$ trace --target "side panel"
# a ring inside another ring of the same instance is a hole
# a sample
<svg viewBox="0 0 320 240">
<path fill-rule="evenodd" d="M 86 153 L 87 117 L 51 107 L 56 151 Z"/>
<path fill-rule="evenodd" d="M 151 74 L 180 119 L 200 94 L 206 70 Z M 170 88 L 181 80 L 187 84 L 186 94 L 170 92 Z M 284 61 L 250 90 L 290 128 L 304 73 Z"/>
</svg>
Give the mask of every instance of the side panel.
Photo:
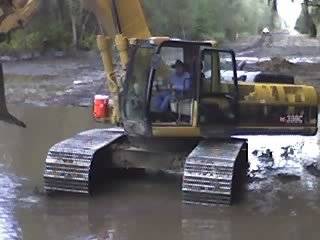
<svg viewBox="0 0 320 240">
<path fill-rule="evenodd" d="M 266 84 L 241 84 L 239 87 L 239 131 L 247 133 L 268 134 L 293 134 L 312 135 L 316 133 L 317 129 L 318 107 L 318 95 L 313 87 L 294 85 Z"/>
<path fill-rule="evenodd" d="M 317 133 L 318 113 L 318 96 L 316 91 L 313 87 L 296 85 L 274 84 L 249 84 L 241 83 L 239 86 L 239 96 L 237 120 L 234 122 L 223 121 L 219 118 L 229 112 L 228 108 L 223 108 L 223 104 L 219 102 L 212 102 L 210 106 L 219 105 L 219 112 L 216 108 L 210 107 L 211 116 L 217 116 L 209 121 L 216 122 L 216 124 L 204 124 L 201 120 L 203 116 L 200 112 L 201 135 L 207 137 L 224 137 L 232 135 L 283 135 L 287 134 L 304 135 L 314 135 Z M 228 84 L 223 84 L 222 89 L 227 89 L 232 85 Z"/>
</svg>

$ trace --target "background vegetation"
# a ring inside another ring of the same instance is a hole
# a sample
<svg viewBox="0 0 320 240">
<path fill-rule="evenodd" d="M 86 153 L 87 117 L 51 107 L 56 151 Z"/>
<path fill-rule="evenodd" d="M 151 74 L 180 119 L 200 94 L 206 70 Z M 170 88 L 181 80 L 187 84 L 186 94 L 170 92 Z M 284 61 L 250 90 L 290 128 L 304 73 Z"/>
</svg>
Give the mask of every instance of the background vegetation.
<svg viewBox="0 0 320 240">
<path fill-rule="evenodd" d="M 173 37 L 196 39 L 206 39 L 210 38 L 221 39 L 228 39 L 232 40 L 240 36 L 254 34 L 260 31 L 265 26 L 273 27 L 276 13 L 276 4 L 277 0 L 143 0 L 144 7 L 153 35 L 169 35 Z M 26 28 L 13 33 L 9 41 L 0 44 L 0 51 L 4 52 L 17 51 L 44 51 L 47 49 L 64 50 L 69 49 L 91 49 L 95 48 L 95 36 L 99 29 L 95 18 L 90 12 L 86 11 L 81 0 L 43 0 L 41 7 L 39 12 L 30 25 Z M 309 14 L 318 14 L 319 9 L 308 12 Z M 320 22 L 319 18 L 315 18 L 315 22 Z M 303 20 L 300 19 L 300 25 L 303 25 Z"/>
<path fill-rule="evenodd" d="M 198 1 L 190 0 L 144 0 L 144 5 L 154 33 L 161 34 L 165 34 L 178 37 L 199 39 L 206 38 L 233 38 L 238 34 L 242 35 L 255 34 L 261 28 L 269 24 L 270 20 L 271 12 L 266 0 L 196 0 Z"/>
</svg>

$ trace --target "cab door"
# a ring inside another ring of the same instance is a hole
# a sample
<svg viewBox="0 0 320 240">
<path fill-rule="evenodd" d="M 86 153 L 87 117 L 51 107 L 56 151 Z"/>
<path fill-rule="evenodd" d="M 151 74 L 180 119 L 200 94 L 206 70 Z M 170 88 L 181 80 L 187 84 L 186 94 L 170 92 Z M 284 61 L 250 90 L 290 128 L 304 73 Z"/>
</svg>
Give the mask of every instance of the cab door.
<svg viewBox="0 0 320 240">
<path fill-rule="evenodd" d="M 123 91 L 121 95 L 121 112 L 123 125 L 126 132 L 129 136 L 136 136 L 147 137 L 152 135 L 151 125 L 150 120 L 148 116 L 148 96 L 149 80 L 152 66 L 150 64 L 154 55 L 154 49 L 152 46 L 144 45 L 137 45 L 132 50 L 130 54 L 130 60 L 124 84 Z"/>
<path fill-rule="evenodd" d="M 238 88 L 237 71 L 235 54 L 232 50 L 210 49 L 204 49 L 201 54 L 202 66 L 202 70 L 199 87 L 199 123 L 202 136 L 217 137 L 220 135 L 229 135 L 237 124 L 238 120 Z"/>
</svg>

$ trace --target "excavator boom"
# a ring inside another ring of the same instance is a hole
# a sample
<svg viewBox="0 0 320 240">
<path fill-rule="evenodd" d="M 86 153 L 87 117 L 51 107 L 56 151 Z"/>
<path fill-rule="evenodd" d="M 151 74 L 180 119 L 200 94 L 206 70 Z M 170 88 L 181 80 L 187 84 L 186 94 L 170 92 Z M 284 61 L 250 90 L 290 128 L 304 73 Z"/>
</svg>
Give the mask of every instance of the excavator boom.
<svg viewBox="0 0 320 240">
<path fill-rule="evenodd" d="M 118 106 L 119 82 L 115 77 L 112 59 L 112 40 L 114 40 L 120 55 L 122 64 L 125 69 L 128 61 L 128 55 L 127 51 L 128 45 L 128 38 L 147 38 L 151 36 L 144 14 L 142 7 L 139 0 L 133 0 L 129 1 L 123 0 L 84 0 L 85 6 L 94 13 L 99 23 L 101 30 L 101 34 L 98 38 L 98 44 L 102 57 L 104 63 L 108 86 L 115 104 L 113 114 L 112 123 L 120 123 L 120 111 Z M 29 22 L 37 11 L 41 0 L 0 0 L 0 34 L 5 35 L 16 29 L 23 27 Z M 7 115 L 13 118 L 7 111 L 6 102 L 4 92 L 3 77 L 0 83 L 2 87 L 0 93 L 4 93 L 0 96 L 1 100 L 1 109 L 3 110 L 0 114 L 5 121 Z"/>
<path fill-rule="evenodd" d="M 141 5 L 140 0 L 129 0 L 131 1 L 123 0 L 86 0 L 86 4 L 87 8 L 94 12 L 103 31 L 103 34 L 114 38 L 117 34 L 121 34 L 128 38 L 138 38 L 143 39 L 151 37 L 151 34 Z"/>
<path fill-rule="evenodd" d="M 40 0 L 0 0 L 0 33 L 1 37 L 0 41 L 3 41 L 7 38 L 3 37 L 12 31 L 25 26 L 32 18 L 36 12 L 39 6 Z M 27 127 L 24 123 L 9 113 L 6 104 L 5 91 L 4 84 L 4 80 L 2 66 L 0 63 L 0 120 L 9 123 L 17 125 L 21 127 Z"/>
<path fill-rule="evenodd" d="M 85 0 L 85 6 L 94 13 L 100 25 L 101 33 L 97 38 L 97 44 L 100 51 L 104 66 L 107 80 L 107 85 L 114 104 L 111 118 L 111 122 L 115 124 L 121 123 L 119 101 L 119 92 L 121 88 L 120 84 L 121 80 L 116 78 L 114 64 L 112 58 L 113 54 L 112 49 L 113 42 L 114 43 L 120 56 L 121 64 L 124 71 L 126 70 L 129 59 L 128 55 L 129 39 L 131 38 L 145 39 L 151 37 L 151 34 L 141 5 L 140 0 L 133 0 L 129 1 L 123 0 Z"/>
<path fill-rule="evenodd" d="M 0 3 L 0 33 L 3 34 L 9 33 L 9 32 L 18 28 L 24 27 L 32 18 L 36 13 L 38 9 L 40 1 L 41 0 L 1 0 Z"/>
</svg>

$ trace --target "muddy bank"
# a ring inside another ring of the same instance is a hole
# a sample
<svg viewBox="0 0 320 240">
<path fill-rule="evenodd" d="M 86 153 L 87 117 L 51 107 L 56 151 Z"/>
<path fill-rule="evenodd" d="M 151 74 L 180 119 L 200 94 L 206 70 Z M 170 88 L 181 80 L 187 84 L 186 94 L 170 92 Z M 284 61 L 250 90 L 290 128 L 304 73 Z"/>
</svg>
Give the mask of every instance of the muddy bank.
<svg viewBox="0 0 320 240">
<path fill-rule="evenodd" d="M 244 61 L 247 63 L 243 70 L 248 72 L 263 71 L 261 72 L 288 74 L 294 76 L 297 84 L 305 84 L 313 86 L 317 89 L 318 93 L 320 93 L 320 59 L 319 55 L 320 49 L 320 39 L 311 38 L 306 35 L 296 34 L 298 35 L 290 35 L 284 31 L 272 33 L 271 39 L 262 39 L 261 36 L 254 36 L 237 40 L 239 41 L 223 43 L 222 46 L 235 49 L 238 62 Z"/>
<path fill-rule="evenodd" d="M 87 106 L 91 105 L 92 97 L 95 94 L 100 94 L 107 93 L 105 82 L 105 75 L 100 61 L 100 57 L 97 55 L 90 58 L 67 58 L 41 59 L 29 61 L 8 62 L 4 63 L 5 81 L 7 99 L 9 103 L 18 103 L 29 104 L 39 106 L 64 106 L 68 105 L 73 106 Z M 252 72 L 261 71 L 294 75 L 297 84 L 305 84 L 315 86 L 320 93 L 320 63 L 293 63 L 289 62 L 279 63 L 273 60 L 270 61 L 260 60 L 253 63 L 249 62 L 244 66 L 244 71 Z M 243 61 L 240 58 L 238 62 Z"/>
<path fill-rule="evenodd" d="M 54 105 L 63 106 L 69 105 L 76 106 L 90 106 L 93 94 L 107 93 L 105 85 L 105 77 L 99 54 L 96 52 L 91 52 L 74 57 L 52 57 L 21 61 L 9 61 L 4 63 L 4 69 L 6 81 L 6 90 L 7 98 L 9 103 L 21 103 L 39 106 L 50 106 Z M 305 84 L 315 86 L 320 93 L 320 58 L 318 54 L 320 51 L 320 41 L 317 39 L 311 39 L 303 35 L 291 36 L 284 32 L 274 34 L 272 44 L 267 46 L 256 36 L 240 40 L 236 42 L 222 45 L 224 47 L 230 47 L 236 50 L 238 63 L 245 60 L 247 63 L 243 70 L 249 72 L 254 72 L 258 71 L 289 74 L 294 76 L 297 84 Z M 280 63 L 277 59 L 283 59 Z"/>
<path fill-rule="evenodd" d="M 264 37 L 260 35 L 253 36 L 240 38 L 236 41 L 232 42 L 222 42 L 221 45 L 222 47 L 231 48 L 235 50 L 239 56 L 263 58 L 280 56 L 285 57 L 293 57 L 295 56 L 300 57 L 305 56 L 312 57 L 319 57 L 320 43 L 320 38 L 311 38 L 307 35 L 299 34 L 291 35 L 286 31 L 280 31 L 278 32 L 272 32 L 270 37 Z"/>
<path fill-rule="evenodd" d="M 306 57 L 300 62 L 294 63 L 289 57 L 288 59 L 281 57 L 273 57 L 269 60 L 265 60 L 263 59 L 257 62 L 247 64 L 244 68 L 245 71 L 251 72 L 260 71 L 270 73 L 290 75 L 294 76 L 295 82 L 297 84 L 309 85 L 315 87 L 318 93 L 320 93 L 320 63 L 316 62 L 307 63 L 308 59 L 312 59 Z"/>
<path fill-rule="evenodd" d="M 95 93 L 106 93 L 104 73 L 98 53 L 93 53 L 77 57 L 49 58 L 42 58 L 25 61 L 10 61 L 4 63 L 5 84 L 8 103 L 22 103 L 40 106 L 57 105 L 64 105 L 86 106 L 90 105 L 92 97 Z"/>
</svg>

